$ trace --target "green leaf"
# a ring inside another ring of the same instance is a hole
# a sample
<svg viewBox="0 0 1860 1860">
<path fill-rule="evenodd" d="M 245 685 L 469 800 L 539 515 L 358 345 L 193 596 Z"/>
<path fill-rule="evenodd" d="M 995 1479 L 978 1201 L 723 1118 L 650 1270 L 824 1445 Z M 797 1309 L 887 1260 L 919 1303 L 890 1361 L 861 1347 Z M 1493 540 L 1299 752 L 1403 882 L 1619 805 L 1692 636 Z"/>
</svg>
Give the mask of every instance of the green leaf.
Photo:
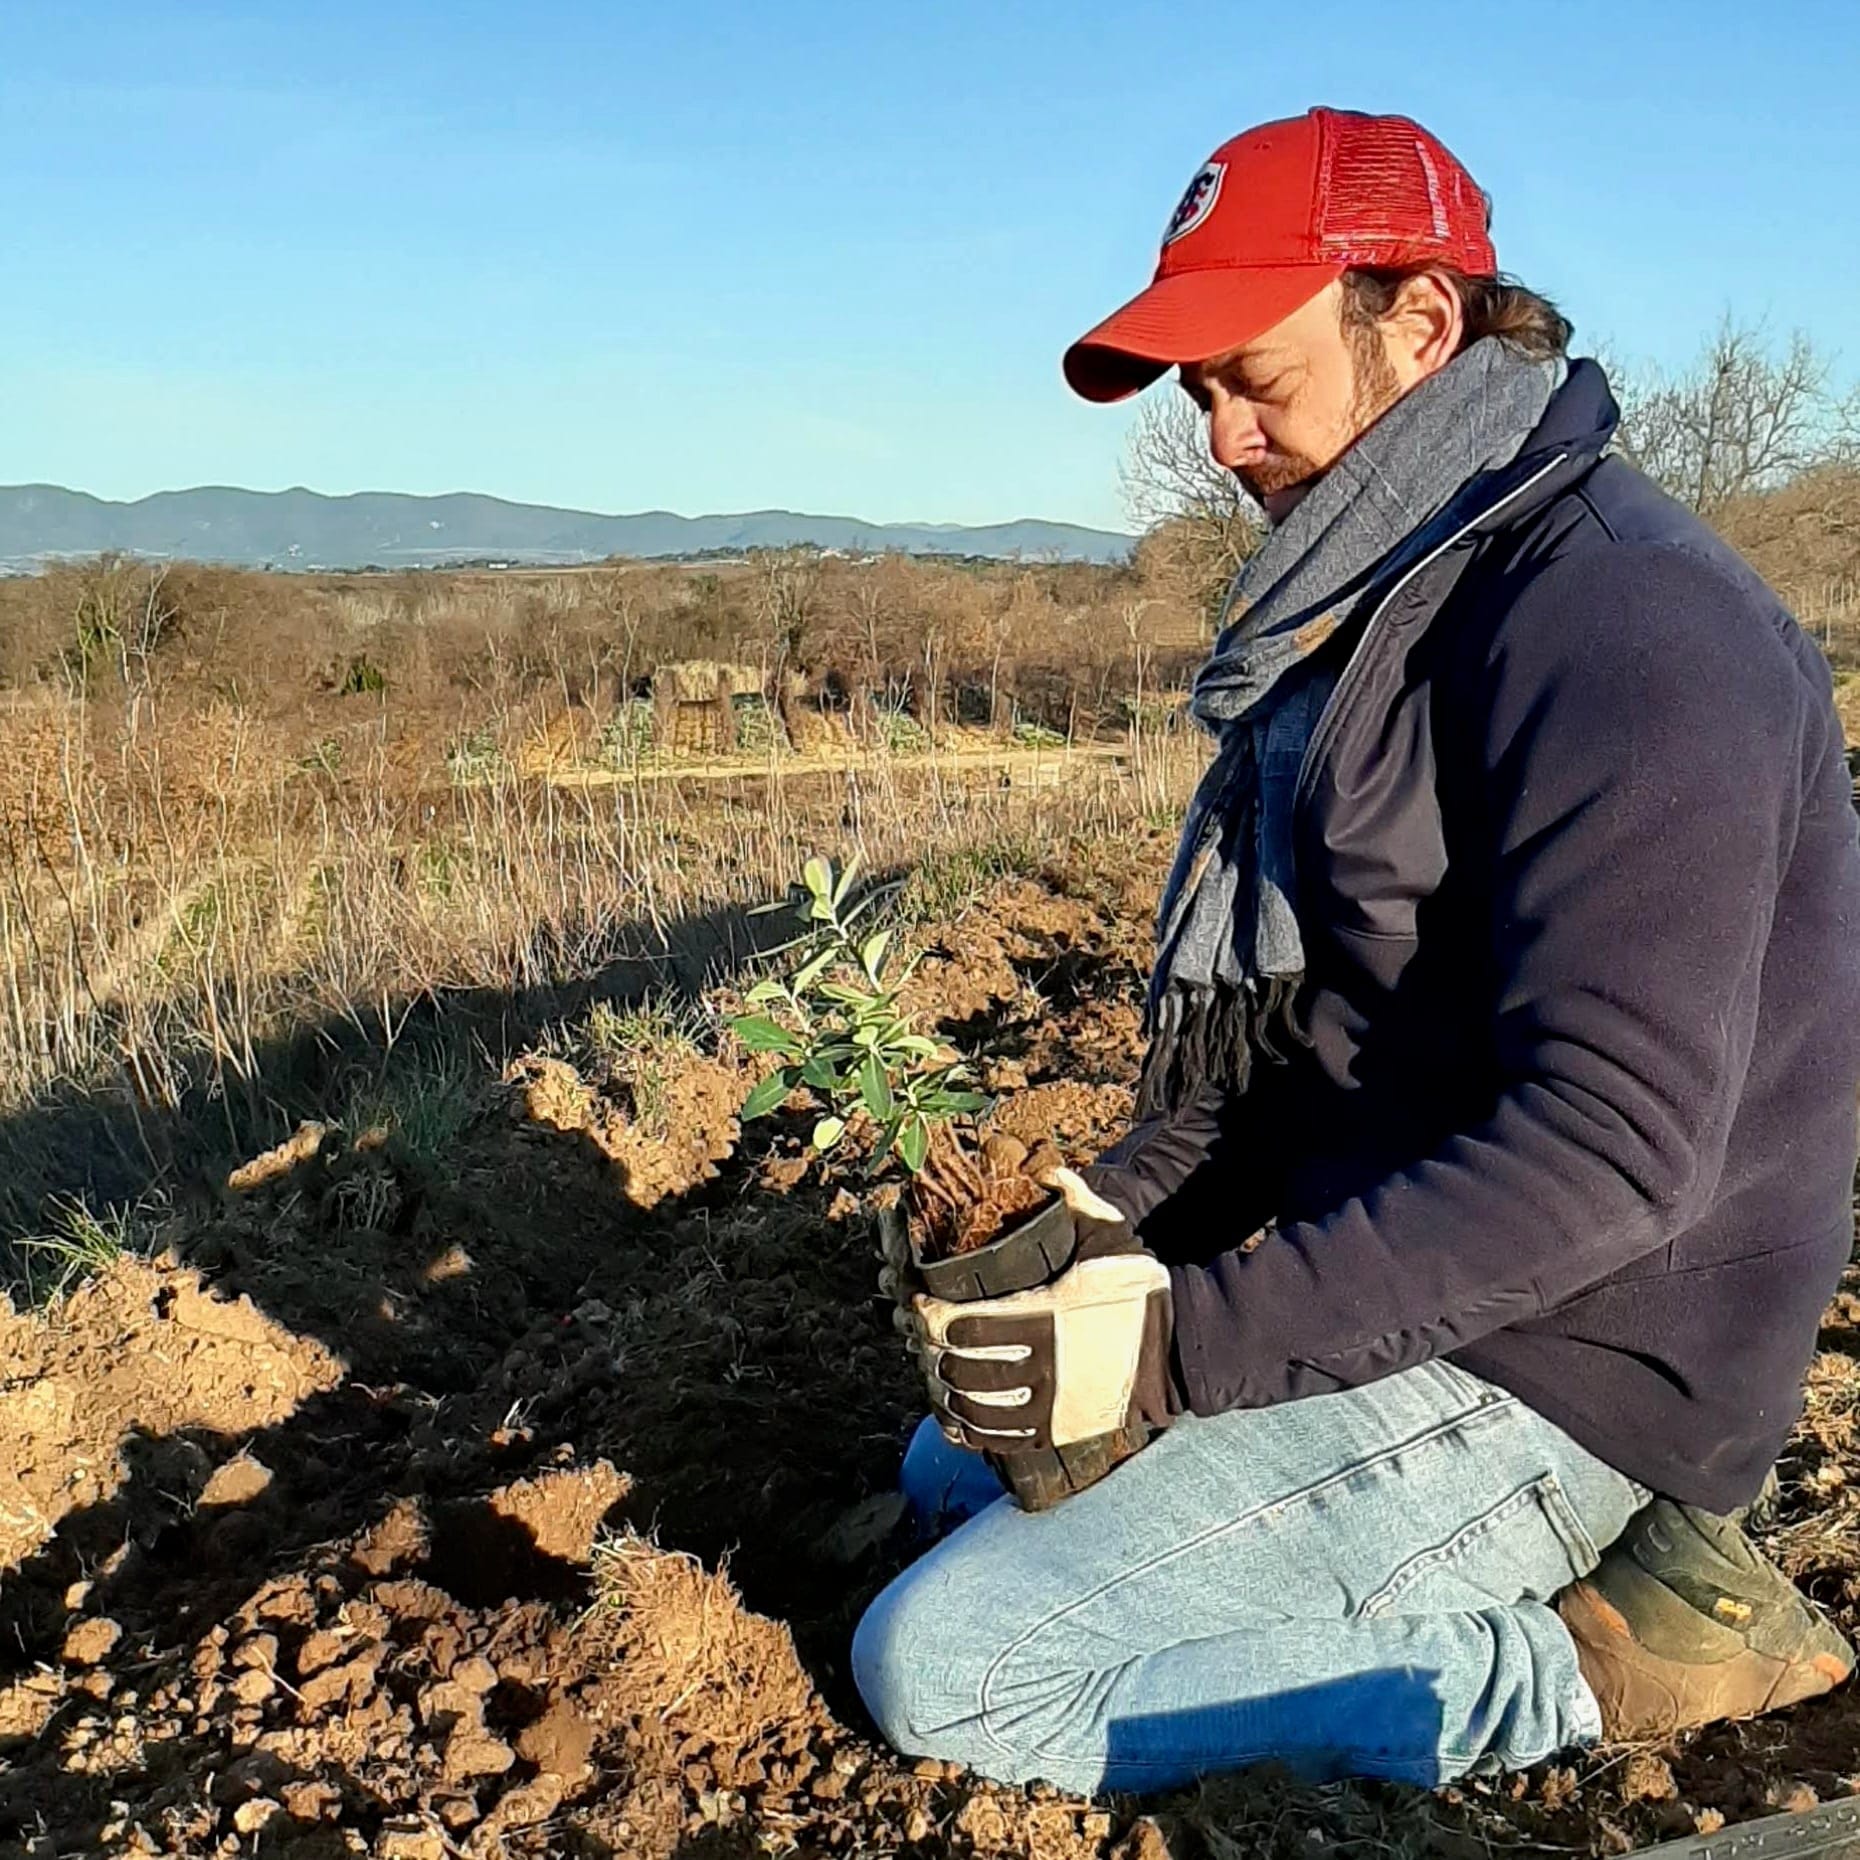
<svg viewBox="0 0 1860 1860">
<path fill-rule="evenodd" d="M 824 858 L 817 855 L 806 860 L 803 869 L 803 882 L 816 901 L 826 901 L 831 899 L 833 887 L 833 875 L 830 863 Z M 819 916 L 820 912 L 816 910 L 815 915 Z"/>
<path fill-rule="evenodd" d="M 883 963 L 894 933 L 888 930 L 877 933 L 865 942 L 860 951 L 860 963 L 876 988 L 881 983 Z"/>
<path fill-rule="evenodd" d="M 916 1057 L 933 1057 L 939 1049 L 936 1042 L 922 1035 L 908 1033 L 897 1036 L 893 1043 L 900 1052 Z"/>
<path fill-rule="evenodd" d="M 797 996 L 805 995 L 831 963 L 835 953 L 830 947 L 820 951 L 808 960 L 794 976 L 790 985 L 792 992 Z"/>
<path fill-rule="evenodd" d="M 836 908 L 844 902 L 860 865 L 860 856 L 856 850 L 847 860 L 831 893 L 832 903 Z"/>
<path fill-rule="evenodd" d="M 799 1043 L 793 1034 L 766 1016 L 739 1016 L 732 1019 L 730 1024 L 738 1039 L 752 1052 L 772 1052 L 795 1058 L 799 1053 Z"/>
<path fill-rule="evenodd" d="M 745 998 L 751 1004 L 761 1004 L 786 999 L 787 992 L 781 983 L 771 979 L 756 984 L 747 991 Z"/>
<path fill-rule="evenodd" d="M 951 1113 L 977 1114 L 987 1109 L 992 1101 L 987 1095 L 969 1091 L 951 1091 L 940 1094 L 942 1104 Z"/>
<path fill-rule="evenodd" d="M 740 1120 L 747 1122 L 765 1116 L 779 1107 L 793 1089 L 795 1077 L 785 1068 L 762 1079 L 745 1098 L 739 1112 Z"/>
<path fill-rule="evenodd" d="M 881 1123 L 889 1121 L 893 1114 L 894 1098 L 890 1082 L 878 1054 L 869 1052 L 860 1069 L 859 1078 L 861 1098 L 868 1112 Z"/>
<path fill-rule="evenodd" d="M 815 1125 L 812 1134 L 813 1147 L 822 1154 L 834 1147 L 843 1136 L 846 1128 L 844 1119 L 835 1116 L 821 1118 Z"/>
<path fill-rule="evenodd" d="M 900 1127 L 897 1140 L 898 1153 L 911 1173 L 916 1175 L 922 1168 L 927 1156 L 929 1140 L 929 1126 L 921 1116 L 914 1115 L 905 1119 Z"/>
<path fill-rule="evenodd" d="M 827 1091 L 832 1089 L 838 1084 L 838 1074 L 836 1062 L 830 1054 L 818 1052 L 810 1055 L 800 1071 L 800 1081 L 814 1090 Z"/>
</svg>

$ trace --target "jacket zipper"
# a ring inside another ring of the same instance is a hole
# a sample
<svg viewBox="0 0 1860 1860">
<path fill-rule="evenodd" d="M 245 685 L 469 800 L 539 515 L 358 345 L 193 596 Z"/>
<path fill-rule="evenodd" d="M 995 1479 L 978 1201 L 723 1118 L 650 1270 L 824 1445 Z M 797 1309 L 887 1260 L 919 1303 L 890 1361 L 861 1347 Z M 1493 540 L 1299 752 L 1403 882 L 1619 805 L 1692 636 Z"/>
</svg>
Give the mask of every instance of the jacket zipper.
<svg viewBox="0 0 1860 1860">
<path fill-rule="evenodd" d="M 1422 571 L 1460 543 L 1467 535 L 1521 497 L 1567 461 L 1569 454 L 1558 454 L 1523 483 L 1474 516 L 1400 575 L 1370 616 L 1310 735 L 1294 790 L 1294 814 L 1303 803 L 1327 729 L 1390 605 Z"/>
</svg>

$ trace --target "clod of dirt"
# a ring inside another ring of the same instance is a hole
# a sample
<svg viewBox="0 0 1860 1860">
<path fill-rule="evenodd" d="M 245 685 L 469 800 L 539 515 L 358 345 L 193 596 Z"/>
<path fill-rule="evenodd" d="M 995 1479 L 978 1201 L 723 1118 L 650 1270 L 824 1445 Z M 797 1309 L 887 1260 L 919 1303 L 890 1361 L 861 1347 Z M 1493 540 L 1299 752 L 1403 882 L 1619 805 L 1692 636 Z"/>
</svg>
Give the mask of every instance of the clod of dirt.
<svg viewBox="0 0 1860 1860">
<path fill-rule="evenodd" d="M 739 1128 L 736 1116 L 746 1085 L 736 1071 L 718 1061 L 692 1056 L 663 1081 L 650 1117 L 635 1116 L 561 1059 L 530 1053 L 513 1062 L 505 1074 L 514 1118 L 531 1126 L 581 1137 L 617 1167 L 622 1192 L 633 1205 L 649 1209 L 668 1197 L 684 1193 L 717 1174 L 717 1165 L 732 1154 Z"/>
<path fill-rule="evenodd" d="M 10 1569 L 50 1537 L 66 1514 L 113 1498 L 127 1477 L 122 1445 L 130 1435 L 160 1443 L 190 1428 L 234 1436 L 280 1423 L 310 1394 L 334 1387 L 343 1374 L 340 1361 L 319 1343 L 292 1335 L 243 1298 L 231 1302 L 208 1292 L 192 1270 L 122 1258 L 63 1302 L 55 1326 L 33 1312 L 0 1311 L 0 1487 L 9 1497 L 0 1511 L 0 1570 Z M 197 1485 L 205 1483 L 212 1464 L 192 1443 L 177 1443 L 200 1471 Z"/>
<path fill-rule="evenodd" d="M 548 1471 L 534 1479 L 515 1482 L 492 1494 L 487 1504 L 494 1515 L 526 1526 L 539 1553 L 570 1563 L 585 1564 L 590 1557 L 597 1534 L 608 1513 L 626 1494 L 632 1483 L 605 1458 L 583 1468 Z"/>
<path fill-rule="evenodd" d="M 200 1495 L 199 1502 L 202 1507 L 232 1506 L 250 1503 L 272 1484 L 272 1472 L 255 1456 L 248 1452 L 239 1454 L 216 1469 L 210 1476 Z"/>
<path fill-rule="evenodd" d="M 1170 1850 L 1161 1828 L 1155 1820 L 1144 1815 L 1134 1822 L 1124 1837 L 1111 1851 L 1111 1860 L 1171 1860 Z"/>
<path fill-rule="evenodd" d="M 37 1739 L 60 1705 L 63 1689 L 55 1675 L 36 1674 L 0 1689 L 0 1744 Z"/>
<path fill-rule="evenodd" d="M 474 1853 L 491 1854 L 499 1851 L 504 1836 L 519 1829 L 533 1827 L 548 1820 L 560 1806 L 566 1790 L 560 1776 L 544 1773 L 507 1791 L 499 1800 L 475 1832 L 471 1848 Z"/>
<path fill-rule="evenodd" d="M 481 1655 L 473 1655 L 454 1664 L 450 1673 L 451 1682 L 470 1692 L 481 1696 L 491 1691 L 499 1682 L 498 1670 Z"/>
<path fill-rule="evenodd" d="M 983 1166 L 989 1176 L 999 1179 L 1021 1173 L 1028 1154 L 1027 1145 L 1018 1138 L 996 1128 L 985 1136 L 980 1147 Z"/>
<path fill-rule="evenodd" d="M 364 1535 L 351 1553 L 354 1561 L 371 1575 L 384 1576 L 398 1568 L 412 1565 L 427 1557 L 432 1549 L 425 1511 L 415 1500 L 402 1499 L 396 1501 L 383 1518 Z"/>
<path fill-rule="evenodd" d="M 249 1192 L 287 1175 L 303 1164 L 315 1158 L 330 1133 L 330 1126 L 322 1122 L 306 1121 L 284 1142 L 233 1170 L 227 1178 L 227 1189 L 240 1193 Z"/>
<path fill-rule="evenodd" d="M 1677 1795 L 1677 1788 L 1671 1768 L 1664 1758 L 1651 1751 L 1637 1750 L 1629 1757 L 1622 1770 L 1621 1793 L 1626 1800 L 1667 1801 Z"/>
<path fill-rule="evenodd" d="M 412 1820 L 398 1820 L 383 1824 L 377 1835 L 374 1851 L 379 1860 L 446 1860 L 451 1848 L 442 1831 Z"/>
<path fill-rule="evenodd" d="M 673 1744 L 694 1733 L 710 1748 L 719 1777 L 733 1774 L 777 1747 L 799 1727 L 825 1724 L 786 1627 L 743 1610 L 724 1578 L 704 1569 L 697 1559 L 658 1551 L 636 1538 L 626 1536 L 603 1555 L 597 1575 L 598 1601 L 584 1632 L 601 1676 L 597 1694 L 611 1717 L 630 1718 L 657 1729 Z"/>
<path fill-rule="evenodd" d="M 568 1780 L 576 1778 L 586 1769 L 595 1741 L 595 1726 L 568 1698 L 558 1698 L 539 1719 L 524 1728 L 515 1742 L 519 1757 L 545 1774 Z"/>
<path fill-rule="evenodd" d="M 78 1622 L 65 1636 L 61 1651 L 63 1659 L 71 1665 L 92 1666 L 102 1663 L 116 1647 L 122 1637 L 122 1629 L 117 1622 L 106 1617 L 94 1617 Z"/>
<path fill-rule="evenodd" d="M 1821 1798 L 1812 1785 L 1802 1781 L 1790 1782 L 1779 1782 L 1771 1787 L 1768 1796 L 1768 1805 L 1779 1811 L 1796 1814 L 1807 1814 L 1819 1807 Z"/>
<path fill-rule="evenodd" d="M 853 1506 L 839 1517 L 818 1542 L 818 1552 L 825 1561 L 843 1566 L 852 1565 L 869 1555 L 890 1539 L 906 1519 L 910 1507 L 903 1493 L 894 1491 L 875 1494 Z"/>
<path fill-rule="evenodd" d="M 470 1254 L 460 1245 L 454 1243 L 447 1246 L 421 1270 L 421 1278 L 427 1285 L 438 1285 L 470 1275 L 474 1264 Z"/>
<path fill-rule="evenodd" d="M 443 1774 L 448 1780 L 459 1781 L 503 1774 L 515 1764 L 516 1754 L 509 1745 L 486 1729 L 483 1694 L 454 1681 L 442 1681 L 427 1688 L 419 1697 L 420 1716 L 442 1745 Z"/>
</svg>

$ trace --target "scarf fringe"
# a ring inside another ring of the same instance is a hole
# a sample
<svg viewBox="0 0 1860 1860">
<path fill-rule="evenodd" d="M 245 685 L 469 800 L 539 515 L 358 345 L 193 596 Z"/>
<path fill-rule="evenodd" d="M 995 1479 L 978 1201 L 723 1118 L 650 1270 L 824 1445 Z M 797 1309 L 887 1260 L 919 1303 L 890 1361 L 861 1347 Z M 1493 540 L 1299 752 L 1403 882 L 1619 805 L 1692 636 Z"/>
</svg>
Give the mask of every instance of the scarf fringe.
<svg viewBox="0 0 1860 1860">
<path fill-rule="evenodd" d="M 1168 987 L 1150 1017 L 1149 1039 L 1138 1086 L 1136 1119 L 1174 1113 L 1210 1088 L 1236 1095 L 1248 1089 L 1256 1059 L 1283 1064 L 1295 1048 L 1311 1044 L 1295 1013 L 1302 976 L 1291 976 L 1234 986 L 1220 982 L 1210 989 Z"/>
</svg>

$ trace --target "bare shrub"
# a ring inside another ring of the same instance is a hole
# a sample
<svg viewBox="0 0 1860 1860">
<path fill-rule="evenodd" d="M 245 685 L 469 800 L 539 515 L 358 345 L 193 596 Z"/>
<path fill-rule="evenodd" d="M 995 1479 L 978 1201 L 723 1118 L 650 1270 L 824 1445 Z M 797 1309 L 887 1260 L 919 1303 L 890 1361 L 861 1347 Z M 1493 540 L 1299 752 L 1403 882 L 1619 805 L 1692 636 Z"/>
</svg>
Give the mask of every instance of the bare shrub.
<svg viewBox="0 0 1860 1860">
<path fill-rule="evenodd" d="M 1615 384 L 1623 412 L 1621 443 L 1642 469 L 1693 510 L 1713 518 L 1737 500 L 1771 491 L 1839 459 L 1852 447 L 1855 400 L 1842 401 L 1834 389 L 1830 359 L 1800 330 L 1778 349 L 1763 326 L 1739 323 L 1727 315 L 1695 360 L 1680 371 L 1617 369 Z"/>
</svg>

